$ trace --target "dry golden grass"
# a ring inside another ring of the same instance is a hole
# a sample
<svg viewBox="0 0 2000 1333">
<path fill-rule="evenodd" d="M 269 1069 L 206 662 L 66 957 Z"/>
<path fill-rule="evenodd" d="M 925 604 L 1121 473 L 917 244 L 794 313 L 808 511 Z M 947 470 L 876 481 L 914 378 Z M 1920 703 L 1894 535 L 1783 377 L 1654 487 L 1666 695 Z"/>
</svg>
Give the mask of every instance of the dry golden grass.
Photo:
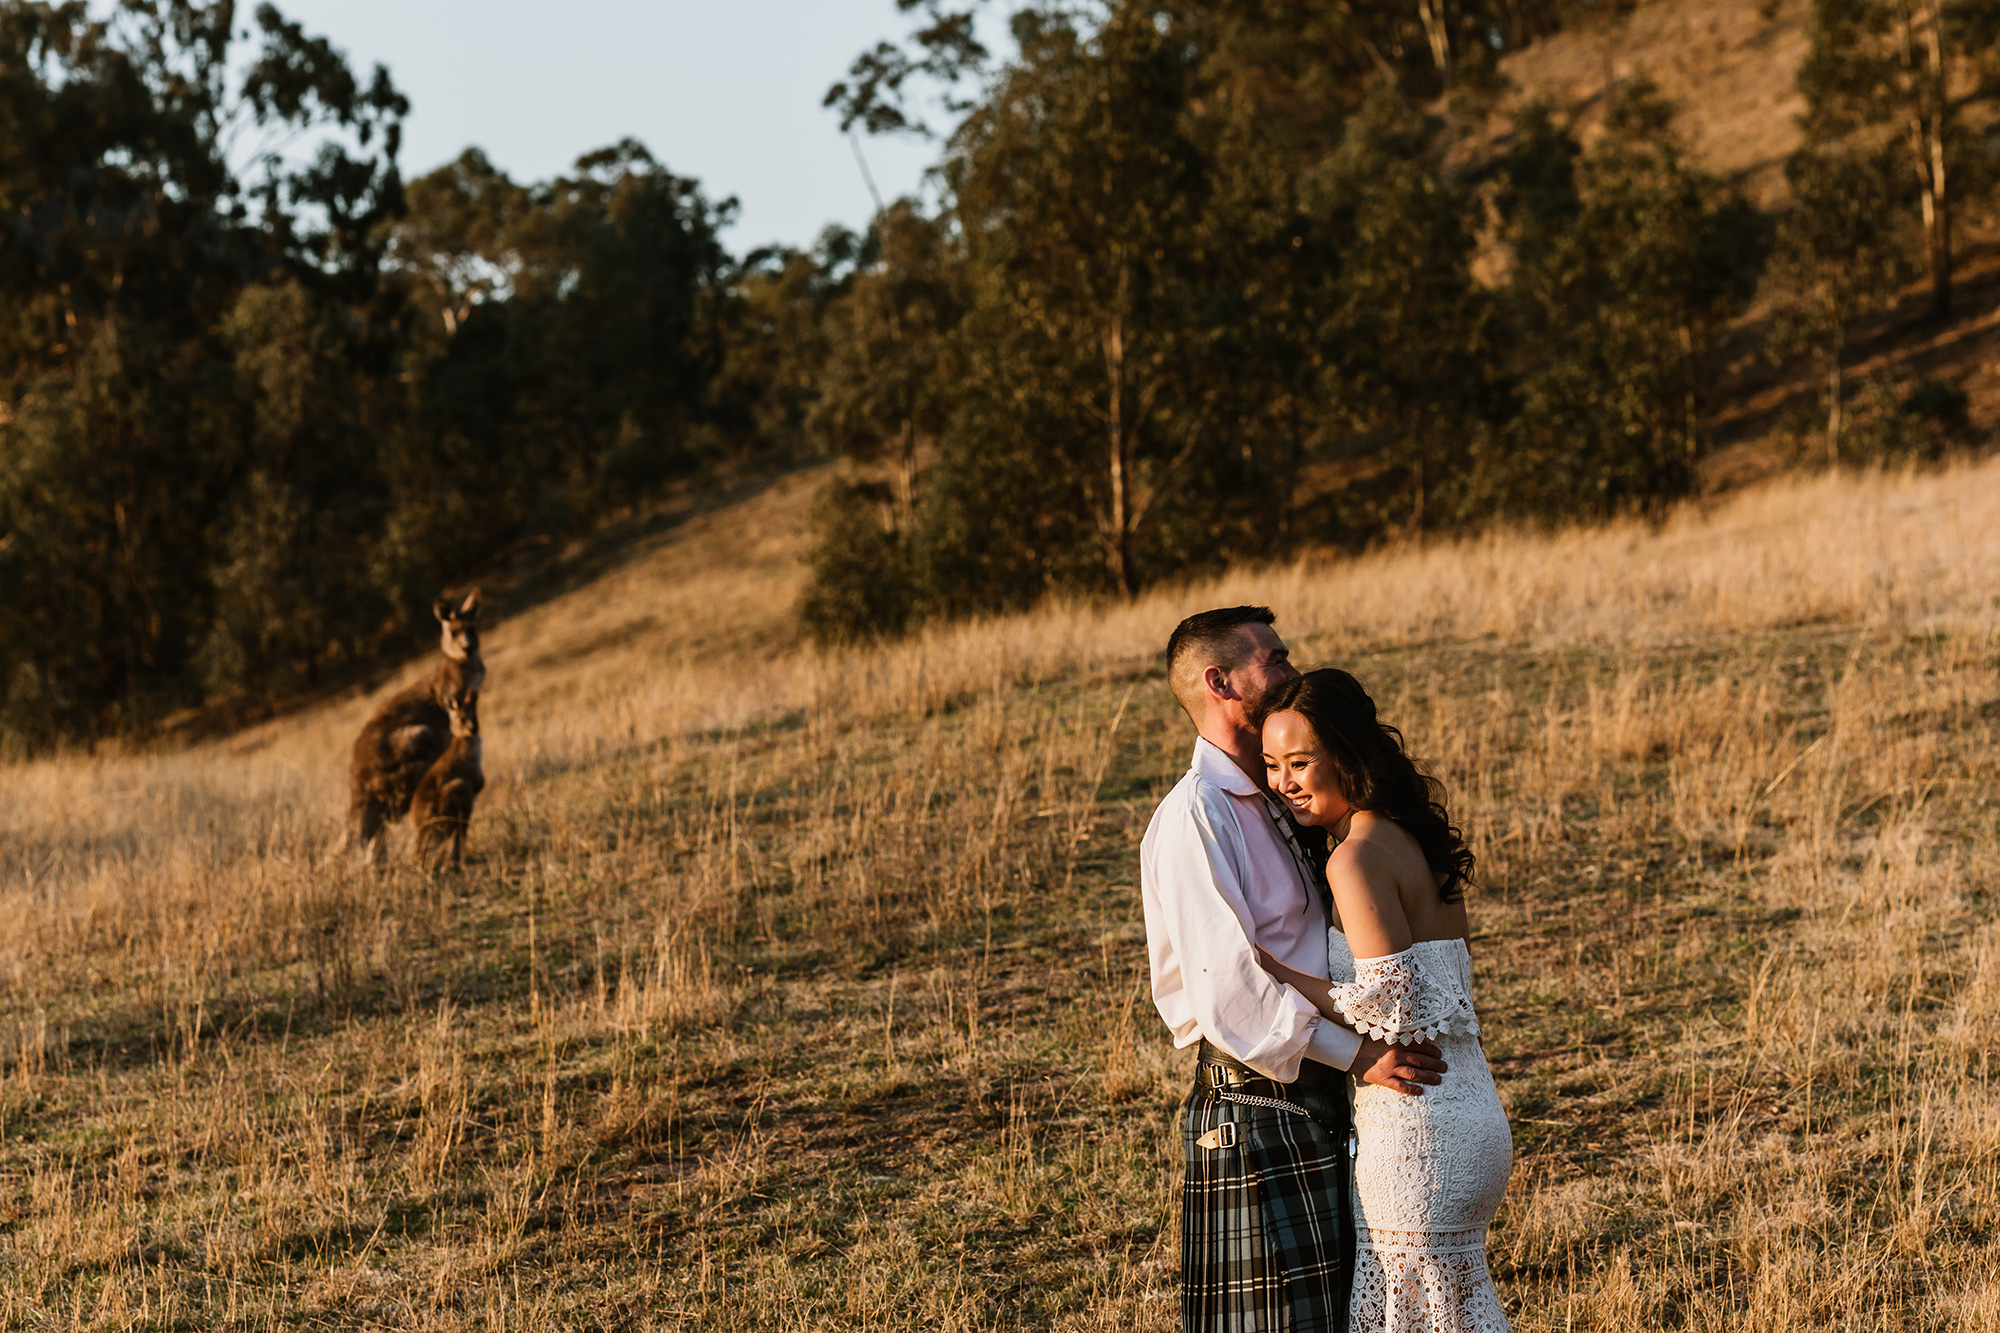
<svg viewBox="0 0 2000 1333">
<path fill-rule="evenodd" d="M 1139 599 L 936 630 L 895 648 L 819 656 L 798 645 L 787 624 L 810 474 L 663 533 L 590 585 L 490 629 L 487 792 L 463 876 L 368 875 L 336 856 L 345 745 L 369 705 L 361 698 L 175 754 L 56 759 L 0 770 L 0 1326 L 31 1328 L 358 1326 L 473 1328 L 1174 1328 L 1175 1110 L 1187 1075 L 1145 998 L 1135 842 L 1189 746 L 1156 665 L 1167 627 L 1196 605 L 1267 600 L 1302 657 L 1356 669 L 1450 784 L 1485 867 L 1473 913 L 1490 1052 L 1514 1121 L 1519 1163 L 1493 1253 L 1519 1329 L 1989 1329 L 2000 1314 L 2000 1099 L 1988 1080 L 2000 999 L 1995 782 L 2000 776 L 2000 462 L 1922 474 L 1828 476 L 1769 487 L 1653 525 L 1500 536 L 1232 576 Z"/>
<path fill-rule="evenodd" d="M 1807 0 L 1638 0 L 1627 12 L 1588 19 L 1506 57 L 1500 67 L 1509 84 L 1478 135 L 1460 151 L 1482 155 L 1510 131 L 1513 114 L 1530 98 L 1546 99 L 1574 118 L 1586 141 L 1595 134 L 1610 95 L 1632 79 L 1650 78 L 1677 107 L 1676 126 L 1701 168 L 1742 188 L 1763 207 L 1781 203 L 1789 196 L 1782 160 L 1803 141 L 1797 118 L 1806 110 L 1795 79 L 1809 48 Z"/>
</svg>

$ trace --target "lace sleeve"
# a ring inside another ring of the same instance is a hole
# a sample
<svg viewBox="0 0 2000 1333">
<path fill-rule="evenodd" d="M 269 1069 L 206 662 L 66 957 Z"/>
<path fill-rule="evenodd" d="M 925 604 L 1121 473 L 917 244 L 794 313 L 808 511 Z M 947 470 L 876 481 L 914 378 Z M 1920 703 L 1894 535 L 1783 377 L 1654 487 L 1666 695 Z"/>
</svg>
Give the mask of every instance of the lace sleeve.
<svg viewBox="0 0 2000 1333">
<path fill-rule="evenodd" d="M 1356 981 L 1332 986 L 1331 1001 L 1351 1026 L 1370 1037 L 1404 1045 L 1453 1035 L 1474 1036 L 1479 1029 L 1469 1001 L 1421 966 L 1412 950 L 1384 957 L 1356 960 Z"/>
</svg>

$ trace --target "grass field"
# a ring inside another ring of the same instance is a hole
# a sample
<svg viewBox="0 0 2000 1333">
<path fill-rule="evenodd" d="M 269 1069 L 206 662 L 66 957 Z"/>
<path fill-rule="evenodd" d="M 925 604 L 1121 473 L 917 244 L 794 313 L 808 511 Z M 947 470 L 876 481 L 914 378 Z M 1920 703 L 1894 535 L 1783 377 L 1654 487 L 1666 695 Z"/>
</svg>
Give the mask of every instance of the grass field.
<svg viewBox="0 0 2000 1333">
<path fill-rule="evenodd" d="M 1832 475 L 1762 488 L 1664 522 L 1395 550 L 942 631 L 884 650 L 818 657 L 792 637 L 797 535 L 816 475 L 793 475 L 730 507 L 666 525 L 580 589 L 506 614 L 488 629 L 487 789 L 463 875 L 367 874 L 336 857 L 346 745 L 371 702 L 358 697 L 176 753 L 53 759 L 0 772 L 0 1326 L 12 1328 L 1175 1328 L 1175 1109 L 1188 1075 L 1146 998 L 1136 841 L 1190 746 L 1156 660 L 1168 627 L 1199 605 L 1269 601 L 1301 659 L 1353 668 L 1447 781 L 1482 861 L 1472 912 L 1487 1045 L 1513 1122 L 1519 1164 L 1492 1248 L 1517 1329 L 1989 1329 L 2000 1325 L 2000 1098 L 1989 1069 L 1999 1017 L 2000 462 L 1916 475 Z"/>
</svg>

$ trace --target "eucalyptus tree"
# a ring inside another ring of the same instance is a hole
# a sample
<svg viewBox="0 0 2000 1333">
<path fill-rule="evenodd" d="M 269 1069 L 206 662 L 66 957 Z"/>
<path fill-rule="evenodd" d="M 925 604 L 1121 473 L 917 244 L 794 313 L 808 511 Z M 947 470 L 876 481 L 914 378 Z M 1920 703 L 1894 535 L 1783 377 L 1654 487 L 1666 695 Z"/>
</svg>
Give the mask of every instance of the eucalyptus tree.
<svg viewBox="0 0 2000 1333">
<path fill-rule="evenodd" d="M 696 182 L 670 172 L 634 140 L 581 155 L 569 172 L 536 185 L 517 186 L 472 153 L 412 183 L 410 213 L 395 227 L 395 250 L 426 314 L 410 344 L 414 425 L 391 471 L 399 528 L 415 569 L 461 565 L 526 533 L 559 531 L 630 504 L 728 448 L 717 427 L 712 394 L 724 377 L 731 333 L 733 267 L 717 236 L 735 205 L 709 202 Z"/>
<path fill-rule="evenodd" d="M 279 698 L 390 644 L 442 583 L 526 534 L 560 531 L 646 497 L 664 481 L 739 448 L 747 429 L 717 401 L 739 308 L 735 268 L 716 236 L 731 214 L 630 141 L 584 157 L 568 175 L 519 186 L 473 151 L 406 191 L 396 162 L 407 103 L 381 68 L 361 76 L 332 44 L 263 4 L 248 23 L 229 0 L 126 0 L 116 5 L 0 4 L 0 429 L 0 731 L 40 737 L 140 726 L 188 703 Z"/>
<path fill-rule="evenodd" d="M 1493 301 L 1471 276 L 1478 214 L 1471 192 L 1445 172 L 1439 122 L 1410 104 L 1392 85 L 1377 84 L 1376 95 L 1349 121 L 1340 148 L 1305 179 L 1306 205 L 1322 217 L 1337 260 L 1337 301 L 1317 336 L 1325 351 L 1324 391 L 1328 410 L 1371 455 L 1363 464 L 1380 478 L 1401 477 L 1402 487 L 1372 487 L 1388 504 L 1361 518 L 1366 532 L 1391 523 L 1413 531 L 1461 516 L 1500 401 L 1488 340 Z"/>
<path fill-rule="evenodd" d="M 411 281 L 413 305 L 435 310 L 435 330 L 447 338 L 455 336 L 477 306 L 511 296 L 521 257 L 513 249 L 512 232 L 529 205 L 531 192 L 493 164 L 482 150 L 470 146 L 455 160 L 411 182 L 406 189 L 407 210 L 390 231 L 390 261 Z M 430 320 L 425 320 L 425 334 L 434 330 Z"/>
<path fill-rule="evenodd" d="M 810 251 L 776 246 L 746 255 L 730 276 L 724 366 L 708 390 L 711 415 L 731 438 L 788 459 L 806 459 L 823 451 L 810 426 L 821 397 L 823 374 L 831 351 L 829 334 L 834 309 L 854 284 L 856 264 L 863 258 L 865 238 L 836 223 L 825 228 Z"/>
<path fill-rule="evenodd" d="M 1690 164 L 1673 128 L 1673 107 L 1644 81 L 1623 88 L 1607 110 L 1602 137 L 1587 154 L 1542 110 L 1528 115 L 1505 164 L 1499 204 L 1514 258 L 1508 294 L 1519 407 L 1507 425 L 1508 451 L 1498 483 L 1508 506 L 1546 514 L 1601 513 L 1652 505 L 1692 490 L 1707 443 L 1706 414 L 1719 367 L 1716 347 L 1723 328 L 1749 302 L 1768 244 L 1763 220 L 1749 204 Z"/>
<path fill-rule="evenodd" d="M 1201 293 L 1206 254 L 1200 225 L 1210 188 L 1210 168 L 1181 119 L 1197 72 L 1197 54 L 1144 6 L 1117 6 L 1093 29 L 1059 16 L 1017 21 L 1022 56 L 960 130 L 946 169 L 956 216 L 976 277 L 967 364 L 986 392 L 1033 408 L 1035 463 L 1061 478 L 1099 548 L 1107 584 L 1129 596 L 1148 579 L 1141 539 L 1171 506 L 1179 482 L 1212 446 L 1218 380 L 1202 359 L 1220 330 Z M 1016 447 L 1018 436 L 987 447 Z"/>
<path fill-rule="evenodd" d="M 1167 6 L 1180 20 L 1210 24 L 1218 31 L 1214 47 L 1219 61 L 1245 72 L 1255 71 L 1254 85 L 1275 109 L 1292 102 L 1301 111 L 1324 118 L 1329 107 L 1353 108 L 1374 84 L 1385 82 L 1409 98 L 1427 100 L 1462 89 L 1487 90 L 1498 85 L 1498 59 L 1561 24 L 1561 6 L 1508 0 L 1199 0 Z"/>
<path fill-rule="evenodd" d="M 869 236 L 868 259 L 858 266 L 840 300 L 829 305 L 825 327 L 827 350 L 821 369 L 818 398 L 807 420 L 808 430 L 834 455 L 862 460 L 888 459 L 894 473 L 898 522 L 907 529 L 915 512 L 920 448 L 935 443 L 947 422 L 954 394 L 941 373 L 946 344 L 957 323 L 961 308 L 959 257 L 944 220 L 926 217 L 905 199 L 878 214 Z"/>
<path fill-rule="evenodd" d="M 344 361 L 348 386 L 370 399 L 389 381 L 382 353 L 392 314 L 379 304 L 380 226 L 402 206 L 396 156 L 406 103 L 382 70 L 360 79 L 330 45 L 261 5 L 246 32 L 232 3 L 155 0 L 104 8 L 34 3 L 0 5 L 0 305 L 0 563 L 9 594 L 0 609 L 0 723 L 21 734 L 86 731 L 156 714 L 191 697 L 220 584 L 256 571 L 212 552 L 246 488 L 263 493 L 280 537 L 307 531 L 283 519 L 312 511 L 315 486 L 277 475 L 257 435 L 287 415 L 260 411 L 267 397 L 310 395 L 302 377 L 253 368 L 241 388 L 233 328 L 245 285 L 299 288 L 345 310 L 319 351 Z M 311 664 L 328 643 L 354 640 L 352 619 L 309 623 L 281 636 Z M 298 135 L 319 147 L 302 161 L 276 151 Z"/>
<path fill-rule="evenodd" d="M 1847 351 L 1856 323 L 1887 308 L 1905 283 L 1916 276 L 1905 208 L 1898 208 L 1899 175 L 1892 154 L 1807 144 L 1792 155 L 1785 166 L 1793 201 L 1776 225 L 1776 246 L 1769 276 L 1775 313 L 1769 350 L 1777 357 L 1808 353 L 1820 368 L 1825 384 L 1825 449 L 1828 463 L 1840 461 L 1846 402 Z"/>
<path fill-rule="evenodd" d="M 2000 91 L 2000 4 L 1993 0 L 1814 0 L 1808 25 L 1811 45 L 1797 82 L 1808 106 L 1804 121 L 1809 138 L 1819 142 L 1886 137 L 1899 145 L 1906 190 L 1914 197 L 1922 223 L 1933 314 L 1941 316 L 1951 311 L 1954 262 L 1954 222 L 1970 182 L 1982 186 L 1984 124 L 1974 111 Z"/>
<path fill-rule="evenodd" d="M 848 474 L 829 483 L 816 515 L 816 539 L 809 558 L 815 577 L 800 612 L 806 629 L 820 641 L 838 641 L 900 631 L 921 608 L 916 541 L 920 468 L 935 450 L 958 402 L 957 384 L 949 369 L 950 341 L 962 309 L 962 262 L 945 219 L 927 217 L 905 199 L 878 214 L 839 295 L 828 303 L 820 325 L 824 348 L 806 430 L 822 449 L 867 467 L 887 465 L 889 485 Z"/>
</svg>

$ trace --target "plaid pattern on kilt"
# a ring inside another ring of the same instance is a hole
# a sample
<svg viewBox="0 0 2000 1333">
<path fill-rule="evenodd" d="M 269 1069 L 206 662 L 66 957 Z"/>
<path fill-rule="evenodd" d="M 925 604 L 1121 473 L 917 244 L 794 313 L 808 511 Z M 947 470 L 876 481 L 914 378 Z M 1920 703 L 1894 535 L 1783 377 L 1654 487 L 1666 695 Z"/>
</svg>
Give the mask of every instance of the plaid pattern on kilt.
<svg viewBox="0 0 2000 1333">
<path fill-rule="evenodd" d="M 1351 1115 L 1344 1075 L 1311 1090 L 1262 1080 L 1237 1090 L 1203 1087 L 1197 1066 L 1197 1084 L 1187 1103 L 1183 1126 L 1187 1169 L 1183 1192 L 1182 1272 L 1183 1326 L 1189 1333 L 1346 1333 L 1354 1250 L 1347 1145 Z M 1197 1140 L 1226 1120 L 1236 1125 L 1234 1146 L 1204 1148 Z M 1237 1099 L 1243 1095 L 1288 1101 L 1300 1109 L 1260 1105 Z"/>
</svg>

